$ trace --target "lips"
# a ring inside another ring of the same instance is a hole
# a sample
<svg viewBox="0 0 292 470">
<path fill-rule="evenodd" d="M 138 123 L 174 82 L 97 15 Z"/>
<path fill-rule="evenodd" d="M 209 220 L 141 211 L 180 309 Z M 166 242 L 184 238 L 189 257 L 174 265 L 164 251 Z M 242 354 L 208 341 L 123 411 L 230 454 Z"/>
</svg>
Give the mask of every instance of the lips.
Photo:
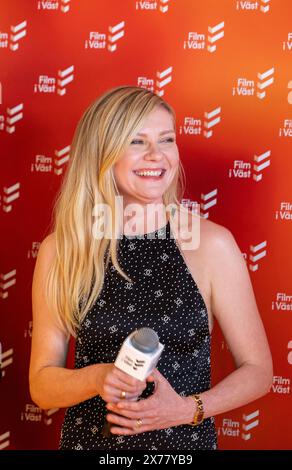
<svg viewBox="0 0 292 470">
<path fill-rule="evenodd" d="M 162 168 L 159 168 L 155 169 L 144 169 L 134 170 L 133 173 L 137 176 L 143 178 L 152 178 L 158 180 L 156 179 L 161 179 L 164 175 L 166 171 L 167 170 Z"/>
<path fill-rule="evenodd" d="M 158 168 L 143 168 L 134 170 L 134 172 L 137 171 L 137 172 L 148 171 L 156 171 L 160 170 L 159 171 L 163 170 L 166 171 L 166 169 L 161 167 L 156 167 Z"/>
</svg>

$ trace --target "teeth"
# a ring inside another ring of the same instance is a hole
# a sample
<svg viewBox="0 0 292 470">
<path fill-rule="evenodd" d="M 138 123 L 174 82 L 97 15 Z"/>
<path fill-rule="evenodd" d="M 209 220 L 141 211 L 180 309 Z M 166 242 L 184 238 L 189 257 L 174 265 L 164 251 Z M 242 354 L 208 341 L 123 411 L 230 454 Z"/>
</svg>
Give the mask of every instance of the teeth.
<svg viewBox="0 0 292 470">
<path fill-rule="evenodd" d="M 140 172 L 136 171 L 135 173 L 139 176 L 160 176 L 162 174 L 162 170 L 158 170 L 156 171 L 148 171 Z"/>
</svg>

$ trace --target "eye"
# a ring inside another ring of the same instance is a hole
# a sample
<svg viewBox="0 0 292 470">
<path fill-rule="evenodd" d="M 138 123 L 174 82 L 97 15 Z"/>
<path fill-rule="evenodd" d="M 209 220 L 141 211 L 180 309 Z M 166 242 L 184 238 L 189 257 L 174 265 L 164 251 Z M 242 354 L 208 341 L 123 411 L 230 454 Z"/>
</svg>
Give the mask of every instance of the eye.
<svg viewBox="0 0 292 470">
<path fill-rule="evenodd" d="M 169 137 L 163 140 L 162 141 L 162 142 L 171 143 L 175 142 L 175 139 L 173 137 Z"/>
<path fill-rule="evenodd" d="M 144 141 L 140 139 L 135 139 L 131 141 L 131 145 L 139 145 L 139 144 L 141 145 L 142 144 L 143 146 L 144 142 Z"/>
</svg>

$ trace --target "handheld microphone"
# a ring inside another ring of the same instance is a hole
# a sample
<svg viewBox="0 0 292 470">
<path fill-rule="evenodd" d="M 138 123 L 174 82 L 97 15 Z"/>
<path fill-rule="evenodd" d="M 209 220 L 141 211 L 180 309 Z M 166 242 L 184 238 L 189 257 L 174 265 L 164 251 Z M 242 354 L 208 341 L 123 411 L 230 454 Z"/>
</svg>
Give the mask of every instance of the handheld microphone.
<svg viewBox="0 0 292 470">
<path fill-rule="evenodd" d="M 143 327 L 131 333 L 125 340 L 122 345 L 115 362 L 115 366 L 129 375 L 142 381 L 148 377 L 157 364 L 164 347 L 159 341 L 158 335 L 156 333 L 153 329 L 147 327 Z M 102 430 L 102 436 L 107 437 L 111 436 L 110 429 L 112 424 L 106 421 Z"/>
</svg>

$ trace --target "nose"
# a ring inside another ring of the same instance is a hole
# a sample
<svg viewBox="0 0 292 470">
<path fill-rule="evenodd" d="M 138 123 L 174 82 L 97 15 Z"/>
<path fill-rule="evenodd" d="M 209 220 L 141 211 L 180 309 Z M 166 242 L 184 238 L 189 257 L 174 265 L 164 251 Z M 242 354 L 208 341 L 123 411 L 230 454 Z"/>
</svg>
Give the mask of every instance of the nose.
<svg viewBox="0 0 292 470">
<path fill-rule="evenodd" d="M 159 147 L 159 146 L 154 143 L 150 143 L 149 146 L 148 150 L 145 155 L 145 158 L 148 160 L 153 160 L 158 161 L 162 159 L 163 158 L 163 154 Z"/>
</svg>

